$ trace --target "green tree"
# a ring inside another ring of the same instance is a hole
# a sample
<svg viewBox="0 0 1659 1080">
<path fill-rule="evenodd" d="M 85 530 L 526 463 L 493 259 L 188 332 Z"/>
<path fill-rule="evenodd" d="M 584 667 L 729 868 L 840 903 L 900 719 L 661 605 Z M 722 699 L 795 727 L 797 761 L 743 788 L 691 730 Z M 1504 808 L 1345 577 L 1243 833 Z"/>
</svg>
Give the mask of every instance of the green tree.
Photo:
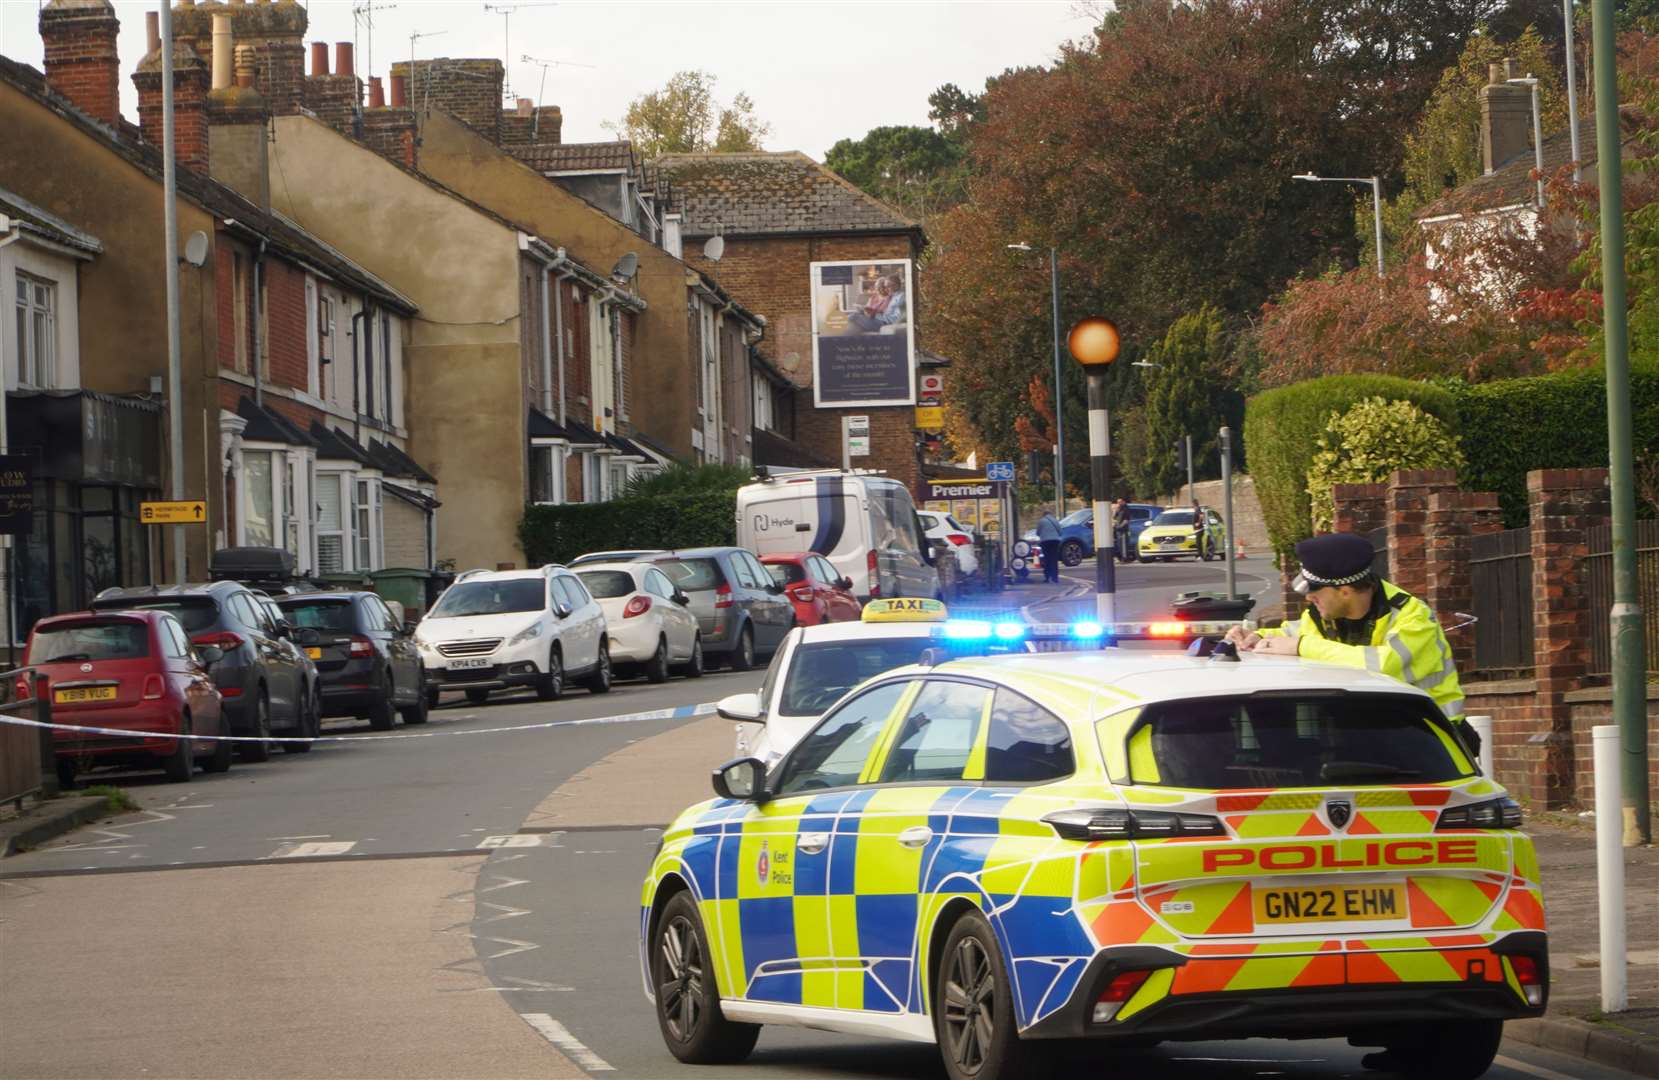
<svg viewBox="0 0 1659 1080">
<path fill-rule="evenodd" d="M 1376 397 L 1363 399 L 1343 413 L 1331 412 L 1308 469 L 1307 490 L 1311 505 L 1311 525 L 1314 533 L 1330 531 L 1334 518 L 1333 483 L 1380 483 L 1400 469 L 1461 469 L 1465 461 L 1455 435 L 1444 423 L 1409 401 Z"/>
<path fill-rule="evenodd" d="M 1239 397 L 1225 386 L 1224 364 L 1230 350 L 1222 317 L 1214 307 L 1206 306 L 1175 321 L 1162 340 L 1147 350 L 1146 359 L 1152 366 L 1147 382 L 1144 412 L 1145 458 L 1125 468 L 1137 489 L 1149 494 L 1168 493 L 1187 480 L 1176 445 L 1191 435 L 1196 476 L 1206 476 L 1217 471 L 1217 430 L 1241 413 Z"/>
<path fill-rule="evenodd" d="M 727 152 L 761 149 L 761 141 L 771 129 L 755 115 L 752 101 L 743 92 L 736 95 L 729 106 L 720 106 L 714 95 L 716 77 L 706 71 L 688 70 L 675 73 L 663 87 L 634 98 L 619 122 L 608 122 L 603 126 L 629 140 L 647 159 L 668 153 Z"/>
<path fill-rule="evenodd" d="M 966 194 L 965 154 L 959 143 L 930 128 L 915 126 L 891 126 L 874 128 L 861 139 L 841 139 L 825 154 L 825 164 L 845 179 L 916 220 L 923 220 L 961 202 Z"/>
</svg>

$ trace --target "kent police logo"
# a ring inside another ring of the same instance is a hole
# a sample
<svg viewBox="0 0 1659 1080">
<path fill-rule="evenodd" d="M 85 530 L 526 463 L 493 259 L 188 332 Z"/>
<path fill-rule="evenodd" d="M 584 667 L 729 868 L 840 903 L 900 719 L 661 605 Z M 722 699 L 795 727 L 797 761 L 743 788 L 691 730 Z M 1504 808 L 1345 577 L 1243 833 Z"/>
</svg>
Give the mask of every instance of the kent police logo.
<svg viewBox="0 0 1659 1080">
<path fill-rule="evenodd" d="M 763 840 L 757 862 L 756 872 L 759 883 L 765 885 L 768 881 L 770 870 L 770 859 L 767 846 L 767 842 Z"/>
<path fill-rule="evenodd" d="M 1326 806 L 1327 815 L 1332 825 L 1339 830 L 1345 828 L 1351 818 L 1352 810 L 1352 803 L 1347 800 L 1332 799 L 1327 801 Z"/>
</svg>

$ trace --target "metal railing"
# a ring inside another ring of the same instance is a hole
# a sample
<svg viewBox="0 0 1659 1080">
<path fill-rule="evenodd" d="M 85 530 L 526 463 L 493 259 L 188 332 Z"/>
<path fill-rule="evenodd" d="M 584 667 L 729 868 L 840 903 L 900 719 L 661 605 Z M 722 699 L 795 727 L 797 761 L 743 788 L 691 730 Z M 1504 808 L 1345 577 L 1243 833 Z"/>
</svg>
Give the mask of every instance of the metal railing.
<svg viewBox="0 0 1659 1080">
<path fill-rule="evenodd" d="M 1590 529 L 1588 535 L 1588 555 L 1584 562 L 1586 587 L 1589 601 L 1589 631 L 1590 661 L 1588 675 L 1610 675 L 1612 666 L 1611 611 L 1613 599 L 1612 525 L 1601 525 Z M 1659 520 L 1636 521 L 1636 545 L 1639 597 L 1644 616 L 1646 651 L 1646 669 L 1650 676 L 1659 673 Z"/>
<path fill-rule="evenodd" d="M 0 803 L 13 802 L 21 810 L 23 797 L 38 793 L 56 795 L 56 777 L 50 730 L 5 723 L 0 723 Z M 0 714 L 24 717 L 44 723 L 51 723 L 51 697 L 46 676 L 35 673 L 34 668 L 23 668 L 0 673 Z M 33 696 L 17 699 L 14 694 L 20 676 L 27 681 Z"/>
<path fill-rule="evenodd" d="M 1474 670 L 1485 671 L 1531 669 L 1534 665 L 1534 606 L 1530 527 L 1471 536 L 1471 577 L 1475 646 Z"/>
</svg>

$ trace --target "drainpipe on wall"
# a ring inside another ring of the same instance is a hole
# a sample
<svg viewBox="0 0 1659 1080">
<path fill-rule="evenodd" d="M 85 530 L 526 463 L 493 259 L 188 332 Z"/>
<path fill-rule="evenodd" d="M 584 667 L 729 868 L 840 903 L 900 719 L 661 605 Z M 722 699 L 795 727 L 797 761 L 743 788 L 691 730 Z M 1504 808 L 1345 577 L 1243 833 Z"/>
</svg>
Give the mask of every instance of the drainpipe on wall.
<svg viewBox="0 0 1659 1080">
<path fill-rule="evenodd" d="M 542 370 L 542 383 L 541 404 L 544 415 L 552 415 L 553 377 L 553 363 L 552 342 L 548 339 L 551 326 L 550 311 L 553 272 L 566 263 L 567 257 L 564 248 L 558 248 L 552 262 L 544 264 L 541 283 Z M 562 376 L 562 363 L 560 369 Z"/>
<path fill-rule="evenodd" d="M 564 285 L 575 273 L 567 270 L 558 275 L 554 285 L 558 292 L 558 302 L 554 305 L 555 333 L 558 345 L 558 367 L 557 374 L 558 392 L 557 415 L 558 422 L 562 429 L 566 422 L 566 378 L 565 373 L 567 362 L 565 335 L 562 313 L 564 305 L 563 296 Z"/>
<path fill-rule="evenodd" d="M 254 261 L 253 298 L 255 353 L 251 366 L 254 381 L 255 405 L 262 405 L 262 388 L 261 367 L 268 344 L 262 306 L 263 264 L 268 242 L 267 238 L 261 237 L 259 249 Z"/>
<path fill-rule="evenodd" d="M 363 345 L 363 354 L 366 363 L 367 353 L 366 339 L 369 333 L 370 321 L 367 317 L 368 309 L 365 303 L 361 310 L 351 316 L 352 362 L 354 437 L 360 437 L 360 376 L 361 366 L 358 360 L 359 346 Z M 357 327 L 359 320 L 363 321 L 365 332 L 360 337 Z"/>
</svg>

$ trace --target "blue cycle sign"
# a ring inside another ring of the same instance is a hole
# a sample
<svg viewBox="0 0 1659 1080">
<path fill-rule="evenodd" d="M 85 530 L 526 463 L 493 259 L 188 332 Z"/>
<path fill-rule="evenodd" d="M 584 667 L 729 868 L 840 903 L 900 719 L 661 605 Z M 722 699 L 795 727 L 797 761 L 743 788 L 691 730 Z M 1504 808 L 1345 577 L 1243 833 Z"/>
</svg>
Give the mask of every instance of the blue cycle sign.
<svg viewBox="0 0 1659 1080">
<path fill-rule="evenodd" d="M 993 482 L 1000 481 L 1013 482 L 1015 478 L 1015 462 L 993 462 L 986 465 L 986 479 Z"/>
</svg>

